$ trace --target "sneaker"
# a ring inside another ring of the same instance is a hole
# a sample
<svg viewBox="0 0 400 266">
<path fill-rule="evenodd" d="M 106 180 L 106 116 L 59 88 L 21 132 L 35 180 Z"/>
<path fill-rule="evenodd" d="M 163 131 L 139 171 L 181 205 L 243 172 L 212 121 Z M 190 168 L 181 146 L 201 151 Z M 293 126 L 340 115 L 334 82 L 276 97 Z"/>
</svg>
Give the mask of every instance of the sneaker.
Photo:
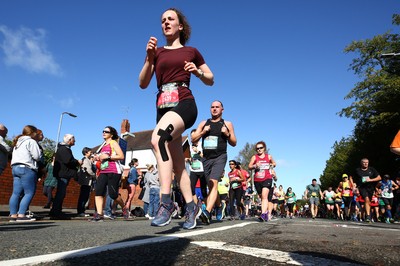
<svg viewBox="0 0 400 266">
<path fill-rule="evenodd" d="M 10 222 L 16 222 L 17 220 L 17 218 L 15 217 L 10 217 L 9 223 Z"/>
<path fill-rule="evenodd" d="M 123 215 L 124 219 L 129 219 L 130 215 L 130 213 L 128 209 L 127 208 L 123 208 Z"/>
<path fill-rule="evenodd" d="M 176 215 L 176 211 L 177 213 L 175 206 L 173 202 L 172 202 L 169 204 L 161 203 L 154 218 L 151 223 L 152 226 L 163 226 L 167 225 L 171 222 L 172 216 Z"/>
<path fill-rule="evenodd" d="M 389 218 L 386 218 L 385 221 L 385 223 L 389 223 L 390 225 L 390 221 Z"/>
<path fill-rule="evenodd" d="M 230 216 L 229 220 L 234 221 L 236 219 L 235 216 Z"/>
<path fill-rule="evenodd" d="M 372 222 L 370 218 L 367 217 L 365 220 L 366 223 L 371 223 Z"/>
<path fill-rule="evenodd" d="M 35 214 L 32 212 L 28 210 L 27 212 L 26 210 L 26 214 L 25 217 L 32 218 L 33 218 Z"/>
<path fill-rule="evenodd" d="M 258 219 L 260 220 L 258 221 L 264 222 L 268 221 L 268 210 L 266 213 L 262 213 Z"/>
<path fill-rule="evenodd" d="M 117 219 L 116 218 L 115 214 L 104 214 L 103 217 L 105 218 L 107 218 L 111 220 Z"/>
<path fill-rule="evenodd" d="M 245 220 L 245 214 L 241 214 L 243 215 L 240 215 L 240 220 Z"/>
<path fill-rule="evenodd" d="M 16 218 L 16 222 L 31 222 L 36 221 L 36 219 L 32 217 L 28 217 L 26 216 L 24 217 L 20 217 Z"/>
<path fill-rule="evenodd" d="M 150 217 L 149 214 L 145 214 L 145 218 L 149 218 Z"/>
<path fill-rule="evenodd" d="M 220 221 L 224 218 L 225 214 L 225 204 L 222 202 L 221 201 L 221 205 L 220 207 L 216 207 L 216 218 L 219 222 Z"/>
<path fill-rule="evenodd" d="M 103 216 L 98 214 L 99 213 L 94 213 L 93 218 L 92 218 L 87 221 L 92 222 L 103 222 L 104 220 Z"/>
<path fill-rule="evenodd" d="M 202 212 L 198 205 L 195 205 L 193 209 L 186 208 L 185 218 L 186 218 L 184 225 L 183 223 L 183 228 L 186 229 L 192 229 L 196 227 L 196 220 L 200 215 Z"/>
<path fill-rule="evenodd" d="M 267 222 L 269 219 L 269 213 L 267 210 L 266 213 L 264 215 L 264 220 Z"/>
<path fill-rule="evenodd" d="M 203 223 L 208 225 L 210 224 L 211 216 L 209 212 L 205 209 L 204 209 L 201 214 L 200 217 L 200 218 L 202 222 Z"/>
<path fill-rule="evenodd" d="M 50 206 L 51 205 L 47 204 L 42 208 L 46 209 L 50 209 Z"/>
</svg>

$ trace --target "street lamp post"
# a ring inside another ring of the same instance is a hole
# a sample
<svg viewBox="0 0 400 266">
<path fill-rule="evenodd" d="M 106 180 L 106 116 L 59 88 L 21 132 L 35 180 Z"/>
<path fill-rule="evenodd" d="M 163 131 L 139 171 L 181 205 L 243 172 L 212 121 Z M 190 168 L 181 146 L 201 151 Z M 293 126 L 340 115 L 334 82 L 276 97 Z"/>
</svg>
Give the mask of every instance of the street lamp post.
<svg viewBox="0 0 400 266">
<path fill-rule="evenodd" d="M 55 152 L 57 152 L 58 145 L 59 141 L 60 133 L 62 123 L 63 115 L 66 114 L 67 114 L 72 117 L 76 118 L 77 116 L 74 114 L 67 112 L 63 112 L 60 117 L 59 125 L 58 130 L 57 139 L 56 143 Z"/>
</svg>

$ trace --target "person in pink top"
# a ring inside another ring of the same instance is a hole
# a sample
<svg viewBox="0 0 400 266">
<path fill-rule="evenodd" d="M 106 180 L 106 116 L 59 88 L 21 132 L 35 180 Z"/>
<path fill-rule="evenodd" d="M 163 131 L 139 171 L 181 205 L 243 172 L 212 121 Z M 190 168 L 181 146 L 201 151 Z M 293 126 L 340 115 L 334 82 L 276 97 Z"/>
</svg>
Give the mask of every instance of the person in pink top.
<svg viewBox="0 0 400 266">
<path fill-rule="evenodd" d="M 95 198 L 96 212 L 90 221 L 96 222 L 100 222 L 104 220 L 103 215 L 103 210 L 104 196 L 107 190 L 110 197 L 114 200 L 118 200 L 120 205 L 124 206 L 124 203 L 119 197 L 119 184 L 121 179 L 122 169 L 119 161 L 124 159 L 124 153 L 116 140 L 118 140 L 118 134 L 115 128 L 108 126 L 102 130 L 104 142 L 97 151 L 95 156 L 95 160 L 100 162 L 100 170 L 95 189 Z M 124 217 L 127 210 L 123 207 Z"/>
<path fill-rule="evenodd" d="M 250 159 L 249 168 L 255 170 L 254 177 L 254 182 L 256 190 L 259 196 L 261 196 L 261 214 L 259 218 L 260 221 L 268 221 L 271 217 L 271 213 L 273 206 L 272 201 L 272 190 L 271 190 L 274 177 L 271 170 L 276 166 L 276 163 L 270 154 L 267 153 L 266 149 L 266 145 L 264 141 L 260 141 L 255 144 L 256 150 L 256 154 Z"/>
</svg>

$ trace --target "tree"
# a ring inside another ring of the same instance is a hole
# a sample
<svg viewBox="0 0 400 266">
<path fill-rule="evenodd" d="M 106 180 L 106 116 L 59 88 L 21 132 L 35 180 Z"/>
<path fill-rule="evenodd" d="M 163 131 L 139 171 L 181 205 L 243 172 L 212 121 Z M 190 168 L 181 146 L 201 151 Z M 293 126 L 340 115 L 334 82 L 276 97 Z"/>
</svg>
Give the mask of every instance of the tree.
<svg viewBox="0 0 400 266">
<path fill-rule="evenodd" d="M 56 142 L 53 140 L 49 139 L 45 137 L 40 143 L 44 151 L 44 155 L 46 164 L 52 161 L 52 157 L 54 154 Z"/>
<path fill-rule="evenodd" d="M 241 163 L 243 169 L 249 171 L 248 166 L 248 165 L 250 162 L 251 157 L 254 155 L 255 148 L 255 144 L 252 144 L 246 143 L 243 149 L 239 151 L 239 155 L 235 158 L 235 160 Z"/>
<path fill-rule="evenodd" d="M 338 186 L 339 182 L 341 181 L 341 177 L 344 172 L 348 174 L 352 172 L 353 165 L 350 161 L 349 156 L 354 153 L 354 142 L 353 138 L 349 137 L 350 138 L 342 138 L 339 142 L 335 142 L 333 146 L 333 151 L 330 155 L 329 159 L 326 163 L 326 167 L 323 172 L 323 174 L 320 179 L 321 181 L 321 186 L 324 188 L 328 188 L 330 185 L 334 188 Z"/>
<path fill-rule="evenodd" d="M 355 120 L 356 125 L 352 136 L 334 145 L 334 151 L 327 163 L 320 182 L 324 185 L 329 185 L 344 172 L 348 172 L 359 166 L 360 159 L 366 157 L 378 171 L 391 174 L 396 173 L 398 168 L 396 158 L 389 150 L 390 143 L 400 127 L 400 76 L 400 55 L 395 55 L 400 53 L 400 35 L 389 31 L 385 33 L 366 40 L 354 41 L 344 49 L 346 53 L 354 52 L 359 55 L 351 61 L 350 67 L 361 79 L 345 98 L 354 100 L 350 106 L 342 109 L 338 114 Z M 395 14 L 391 23 L 396 26 L 400 26 L 400 15 Z"/>
</svg>

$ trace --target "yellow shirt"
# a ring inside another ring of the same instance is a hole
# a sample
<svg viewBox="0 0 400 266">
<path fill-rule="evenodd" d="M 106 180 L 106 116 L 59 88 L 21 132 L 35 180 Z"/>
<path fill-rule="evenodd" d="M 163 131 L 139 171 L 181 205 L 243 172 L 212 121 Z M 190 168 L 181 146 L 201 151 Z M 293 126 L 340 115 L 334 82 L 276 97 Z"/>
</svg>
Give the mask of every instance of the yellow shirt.
<svg viewBox="0 0 400 266">
<path fill-rule="evenodd" d="M 218 193 L 221 194 L 228 194 L 229 190 L 229 178 L 226 176 L 224 176 L 218 184 Z M 228 184 L 227 186 L 225 185 Z"/>
</svg>

